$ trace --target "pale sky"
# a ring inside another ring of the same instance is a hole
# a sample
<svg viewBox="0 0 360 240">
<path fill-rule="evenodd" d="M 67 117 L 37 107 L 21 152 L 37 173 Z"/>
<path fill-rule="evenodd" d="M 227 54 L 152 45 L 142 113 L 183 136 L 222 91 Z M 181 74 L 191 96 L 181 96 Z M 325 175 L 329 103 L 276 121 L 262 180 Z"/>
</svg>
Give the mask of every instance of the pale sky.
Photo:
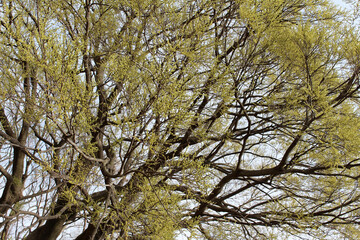
<svg viewBox="0 0 360 240">
<path fill-rule="evenodd" d="M 330 0 L 333 2 L 338 5 L 342 7 L 348 7 L 346 3 L 344 2 L 346 1 L 340 0 Z"/>
</svg>

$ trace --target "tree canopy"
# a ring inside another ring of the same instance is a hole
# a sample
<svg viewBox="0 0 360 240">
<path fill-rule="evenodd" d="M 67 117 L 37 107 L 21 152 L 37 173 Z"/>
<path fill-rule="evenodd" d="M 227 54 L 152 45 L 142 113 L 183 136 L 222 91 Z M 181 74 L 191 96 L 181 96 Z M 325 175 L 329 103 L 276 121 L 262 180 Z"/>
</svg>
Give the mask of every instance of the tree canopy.
<svg viewBox="0 0 360 240">
<path fill-rule="evenodd" d="M 357 15 L 341 11 L 328 1 L 302 0 L 89 0 L 0 0 L 0 223 L 1 239 L 158 239 L 286 239 L 290 236 L 309 239 L 360 238 L 360 120 L 359 111 L 360 35 L 356 25 Z"/>
</svg>

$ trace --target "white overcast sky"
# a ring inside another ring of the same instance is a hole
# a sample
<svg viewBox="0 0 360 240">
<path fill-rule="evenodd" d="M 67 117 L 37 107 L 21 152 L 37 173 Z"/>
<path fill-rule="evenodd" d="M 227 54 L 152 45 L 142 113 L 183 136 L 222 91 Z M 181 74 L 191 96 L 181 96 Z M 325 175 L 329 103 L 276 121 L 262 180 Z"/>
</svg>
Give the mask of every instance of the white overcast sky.
<svg viewBox="0 0 360 240">
<path fill-rule="evenodd" d="M 346 1 L 340 0 L 330 0 L 333 2 L 338 5 L 342 7 L 350 7 L 344 2 Z"/>
</svg>

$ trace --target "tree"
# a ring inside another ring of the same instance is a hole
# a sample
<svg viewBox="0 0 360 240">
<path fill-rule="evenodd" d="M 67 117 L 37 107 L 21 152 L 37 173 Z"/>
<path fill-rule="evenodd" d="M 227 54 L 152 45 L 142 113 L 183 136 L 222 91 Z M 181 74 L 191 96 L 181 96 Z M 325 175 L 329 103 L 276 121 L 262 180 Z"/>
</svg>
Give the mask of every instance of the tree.
<svg viewBox="0 0 360 240">
<path fill-rule="evenodd" d="M 1 77 L 0 100 L 1 178 L 0 219 L 1 239 L 174 239 L 179 236 L 197 239 L 283 239 L 287 236 L 327 239 L 336 236 L 358 239 L 360 235 L 359 146 L 360 142 L 359 89 L 360 54 L 359 33 L 349 16 L 326 1 L 300 0 L 234 0 L 216 1 L 204 0 L 188 1 L 134 0 L 39 0 L 35 1 L 1 0 L 0 73 Z"/>
</svg>

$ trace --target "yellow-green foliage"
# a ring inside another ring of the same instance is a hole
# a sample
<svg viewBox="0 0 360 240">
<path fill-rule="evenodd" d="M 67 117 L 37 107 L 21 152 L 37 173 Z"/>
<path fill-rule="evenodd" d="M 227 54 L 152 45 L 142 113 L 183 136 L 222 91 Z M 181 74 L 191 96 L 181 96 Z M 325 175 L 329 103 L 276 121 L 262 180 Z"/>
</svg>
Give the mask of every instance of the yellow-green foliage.
<svg viewBox="0 0 360 240">
<path fill-rule="evenodd" d="M 359 105 L 360 44 L 357 12 L 349 13 L 339 10 L 327 0 L 233 0 L 225 1 L 203 0 L 107 0 L 11 1 L 3 0 L 0 7 L 0 185 L 3 190 L 0 197 L 0 215 L 5 221 L 0 227 L 4 239 L 12 234 L 18 239 L 39 239 L 39 233 L 53 232 L 52 240 L 73 232 L 82 239 L 174 239 L 187 236 L 191 239 L 285 239 L 292 235 L 327 239 L 333 232 L 344 238 L 359 235 L 358 209 L 360 194 L 358 190 L 360 130 Z M 29 224 L 20 229 L 19 221 Z"/>
</svg>

